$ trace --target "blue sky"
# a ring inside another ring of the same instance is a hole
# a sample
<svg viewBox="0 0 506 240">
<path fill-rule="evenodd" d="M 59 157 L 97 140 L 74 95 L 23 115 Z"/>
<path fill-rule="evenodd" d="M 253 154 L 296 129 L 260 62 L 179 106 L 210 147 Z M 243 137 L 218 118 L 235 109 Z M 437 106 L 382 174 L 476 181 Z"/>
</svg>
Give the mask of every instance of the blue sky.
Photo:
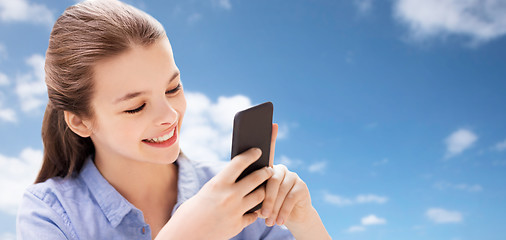
<svg viewBox="0 0 506 240">
<path fill-rule="evenodd" d="M 189 104 L 182 132 L 182 147 L 190 157 L 228 160 L 232 117 L 236 111 L 256 103 L 272 101 L 275 107 L 274 120 L 280 124 L 281 133 L 276 150 L 276 162 L 285 164 L 309 184 L 313 202 L 333 239 L 377 239 L 486 240 L 503 239 L 505 234 L 506 196 L 506 93 L 506 0 L 468 1 L 440 0 L 365 0 L 331 1 L 309 0 L 279 1 L 210 0 L 170 1 L 128 0 L 127 2 L 150 13 L 164 25 L 173 46 L 176 62 L 180 68 Z M 39 167 L 42 154 L 40 126 L 47 97 L 43 80 L 44 55 L 53 22 L 63 10 L 76 1 L 0 0 L 0 189 L 0 239 L 15 238 L 15 212 L 23 189 L 32 182 Z"/>
</svg>

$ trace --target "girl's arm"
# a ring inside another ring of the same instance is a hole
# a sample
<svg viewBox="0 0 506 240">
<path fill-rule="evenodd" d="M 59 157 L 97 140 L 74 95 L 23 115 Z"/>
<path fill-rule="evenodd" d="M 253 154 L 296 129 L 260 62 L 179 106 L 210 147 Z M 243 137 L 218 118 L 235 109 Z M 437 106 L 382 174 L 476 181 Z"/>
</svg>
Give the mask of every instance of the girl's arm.
<svg viewBox="0 0 506 240">
<path fill-rule="evenodd" d="M 331 239 L 330 235 L 327 232 L 316 210 L 313 207 L 305 220 L 306 221 L 298 222 L 289 222 L 285 223 L 287 227 L 291 232 L 297 240 L 302 239 Z"/>
</svg>

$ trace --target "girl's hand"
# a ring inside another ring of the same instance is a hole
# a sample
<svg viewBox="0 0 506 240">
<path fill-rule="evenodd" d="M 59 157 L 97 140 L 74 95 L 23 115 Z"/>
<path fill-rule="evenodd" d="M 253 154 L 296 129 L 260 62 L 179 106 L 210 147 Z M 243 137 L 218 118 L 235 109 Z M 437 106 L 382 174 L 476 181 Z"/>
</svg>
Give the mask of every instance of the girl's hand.
<svg viewBox="0 0 506 240">
<path fill-rule="evenodd" d="M 253 148 L 238 155 L 218 174 L 205 184 L 199 192 L 180 206 L 171 219 L 163 228 L 158 236 L 162 239 L 200 239 L 229 239 L 241 232 L 243 228 L 254 222 L 259 217 L 257 213 L 244 214 L 250 209 L 257 205 L 264 200 L 266 188 L 262 187 L 252 192 L 255 188 L 268 179 L 273 175 L 273 170 L 267 167 L 254 172 L 237 182 L 234 182 L 244 170 L 261 156 L 261 150 L 257 148 Z M 172 237 L 169 238 L 163 238 L 163 235 Z"/>
<path fill-rule="evenodd" d="M 273 167 L 274 171 L 274 175 L 268 180 L 266 188 L 266 194 L 261 211 L 260 213 L 265 220 L 266 226 L 272 226 L 276 224 L 283 225 L 286 223 L 300 223 L 307 219 L 307 217 L 313 210 L 310 194 L 307 186 L 299 177 L 296 173 L 290 171 L 283 165 L 276 165 Z"/>
<path fill-rule="evenodd" d="M 274 174 L 268 181 L 266 187 L 266 194 L 262 209 L 259 210 L 261 215 L 265 220 L 267 226 L 272 226 L 275 224 L 282 225 L 286 223 L 300 223 L 307 219 L 306 217 L 314 211 L 313 207 L 312 207 L 310 194 L 307 186 L 296 173 L 290 171 L 283 165 L 277 165 L 273 166 L 273 162 L 275 146 L 278 129 L 278 124 L 273 124 L 271 142 L 270 165 L 274 170 Z"/>
</svg>

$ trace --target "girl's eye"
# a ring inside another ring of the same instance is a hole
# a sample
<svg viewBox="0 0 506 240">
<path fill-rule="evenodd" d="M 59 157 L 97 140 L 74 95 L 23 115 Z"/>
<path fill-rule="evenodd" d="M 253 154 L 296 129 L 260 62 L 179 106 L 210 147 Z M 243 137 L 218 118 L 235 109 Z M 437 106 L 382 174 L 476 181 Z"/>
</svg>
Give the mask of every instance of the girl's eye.
<svg viewBox="0 0 506 240">
<path fill-rule="evenodd" d="M 171 94 L 175 93 L 181 89 L 181 83 L 180 83 L 177 85 L 178 86 L 173 89 L 166 91 L 165 94 Z"/>
<path fill-rule="evenodd" d="M 144 108 L 146 104 L 144 102 L 141 106 L 135 109 L 130 110 L 126 110 L 125 113 L 133 114 L 139 112 Z"/>
</svg>

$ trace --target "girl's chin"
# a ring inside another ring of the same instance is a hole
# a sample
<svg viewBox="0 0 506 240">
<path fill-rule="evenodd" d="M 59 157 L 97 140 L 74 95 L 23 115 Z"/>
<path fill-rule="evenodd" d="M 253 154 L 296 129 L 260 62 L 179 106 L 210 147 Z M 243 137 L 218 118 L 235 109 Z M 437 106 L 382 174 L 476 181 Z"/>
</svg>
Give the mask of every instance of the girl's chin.
<svg viewBox="0 0 506 240">
<path fill-rule="evenodd" d="M 156 153 L 147 161 L 153 162 L 154 159 L 155 161 L 155 162 L 163 164 L 169 164 L 173 163 L 178 159 L 180 151 L 179 146 L 172 146 L 175 148 L 163 153 Z"/>
</svg>

